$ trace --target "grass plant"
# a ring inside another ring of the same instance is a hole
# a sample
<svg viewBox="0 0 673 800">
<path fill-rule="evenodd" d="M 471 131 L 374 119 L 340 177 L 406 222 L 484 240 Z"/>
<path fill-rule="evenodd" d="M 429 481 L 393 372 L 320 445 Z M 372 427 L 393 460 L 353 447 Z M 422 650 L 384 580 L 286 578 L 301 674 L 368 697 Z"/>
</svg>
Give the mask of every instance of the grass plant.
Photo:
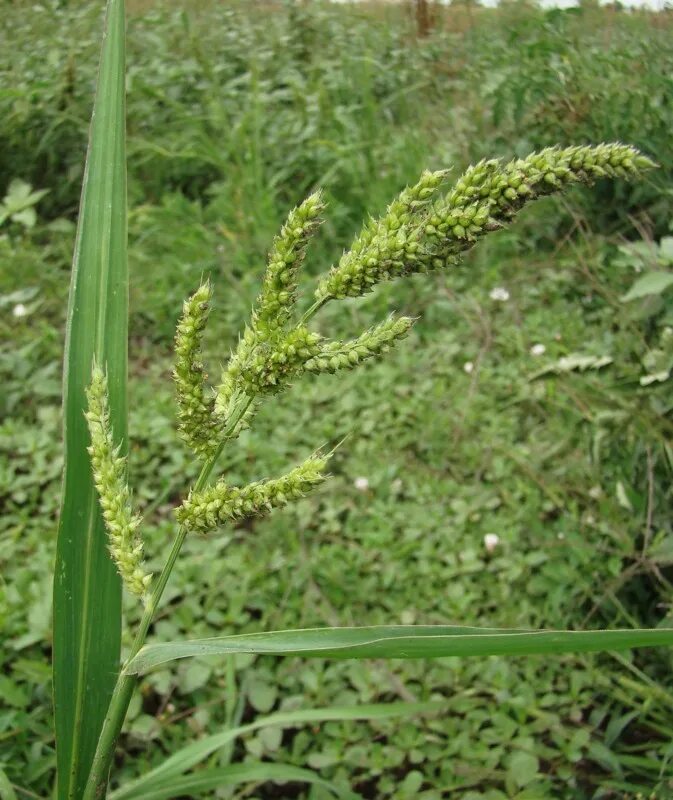
<svg viewBox="0 0 673 800">
<path fill-rule="evenodd" d="M 236 62 L 237 43 L 226 50 L 247 77 L 218 105 L 220 75 L 187 91 L 188 76 L 218 68 L 196 33 L 201 23 L 162 12 L 131 23 L 130 127 L 134 317 L 130 447 L 119 371 L 128 337 L 108 298 L 125 303 L 119 125 L 108 125 L 91 148 L 73 285 L 92 297 L 71 303 L 69 360 L 82 366 L 69 383 L 69 469 L 79 465 L 95 510 L 94 481 L 110 501 L 96 521 L 96 551 L 81 547 L 64 505 L 58 554 L 93 552 L 105 559 L 111 598 L 120 586 L 105 545 L 116 551 L 117 568 L 146 603 L 124 597 L 123 659 L 119 661 L 119 607 L 109 606 L 104 637 L 78 591 L 64 582 L 56 592 L 54 635 L 60 796 L 81 794 L 115 675 L 122 667 L 89 791 L 101 793 L 123 718 L 128 717 L 109 795 L 120 798 L 237 792 L 236 786 L 278 781 L 300 796 L 436 796 L 441 785 L 462 797 L 565 796 L 665 790 L 669 778 L 667 648 L 618 655 L 616 648 L 666 641 L 670 553 L 666 500 L 670 474 L 666 388 L 670 367 L 667 300 L 670 258 L 668 241 L 638 247 L 587 233 L 552 254 L 541 246 L 574 218 L 547 199 L 510 228 L 506 224 L 523 200 L 609 173 L 636 172 L 647 165 L 628 147 L 551 150 L 510 162 L 480 162 L 454 184 L 444 171 L 430 173 L 366 226 L 306 303 L 299 288 L 324 267 L 364 209 L 377 209 L 423 166 L 427 131 L 410 133 L 406 93 L 420 79 L 429 102 L 444 64 L 442 26 L 417 49 L 407 49 L 393 31 L 355 15 L 349 51 L 343 21 L 324 9 L 296 11 L 288 49 L 284 14 L 272 18 L 266 47 L 298 76 L 294 94 L 268 80 L 271 61 L 261 52 Z M 42 651 L 49 640 L 39 569 L 51 555 L 35 521 L 55 516 L 59 462 L 46 437 L 58 425 L 56 360 L 68 222 L 77 169 L 44 183 L 21 168 L 37 189 L 8 189 L 0 248 L 18 267 L 2 300 L 16 347 L 1 354 L 6 388 L 0 404 L 15 415 L 2 422 L 5 481 L 1 500 L 10 525 L 1 555 L 27 565 L 2 591 L 9 646 L 3 653 L 2 792 L 46 791 L 55 770 Z M 134 70 L 139 36 L 155 38 L 158 63 L 166 41 L 191 53 L 173 73 L 172 116 L 211 91 L 212 109 L 146 135 L 138 130 L 139 96 L 162 98 L 147 123 L 155 126 L 168 95 Z M 76 76 L 87 73 L 85 37 L 73 59 L 75 79 L 62 88 L 66 106 L 36 100 L 32 113 L 63 114 L 35 153 L 74 161 L 90 94 Z M 608 138 L 611 115 L 603 100 L 567 131 L 555 126 L 550 110 L 539 128 L 510 92 L 501 102 L 507 114 L 519 104 L 533 144 Z M 656 137 L 646 144 L 663 166 L 623 191 L 627 208 L 649 210 L 659 231 L 668 219 L 656 176 L 667 172 L 668 150 Z M 541 34 L 530 14 L 517 22 L 526 63 L 572 31 L 587 38 L 574 16 L 549 14 Z M 323 88 L 322 110 L 344 106 L 313 139 L 287 136 L 310 73 Z M 177 415 L 166 387 L 169 367 L 153 348 L 168 338 L 178 299 L 206 270 L 213 275 L 185 305 L 177 336 Z M 460 155 L 464 165 L 486 155 L 533 149 L 506 115 L 498 136 L 456 137 L 484 149 Z M 375 661 L 389 656 L 562 652 L 554 659 Z M 255 264 L 286 209 L 322 182 L 328 189 L 297 208 L 272 246 L 260 294 Z M 620 83 L 617 58 L 603 71 L 614 92 L 642 92 L 656 68 L 644 57 L 641 79 Z M 639 16 L 617 21 L 613 47 L 635 48 L 650 23 Z M 390 69 L 366 71 L 356 98 L 343 89 L 364 66 L 354 53 L 364 42 Z M 201 364 L 228 347 L 256 295 L 254 309 L 222 374 Z M 602 225 L 616 224 L 613 187 L 624 181 L 599 181 Z M 217 152 L 217 120 L 241 108 L 233 140 Z M 109 663 L 98 694 L 68 690 L 94 674 L 100 653 Z M 496 59 L 478 58 L 480 67 L 459 78 L 467 108 L 481 69 L 496 70 Z M 181 532 L 167 566 L 160 558 L 173 525 L 174 509 L 193 530 Z M 121 74 L 97 93 L 120 118 Z M 325 451 L 355 427 L 346 445 L 330 453 L 331 482 L 310 494 L 327 469 Z M 241 8 L 211 13 L 233 28 L 249 25 Z M 92 443 L 84 417 L 94 358 L 99 367 L 91 396 Z M 270 654 L 312 656 L 297 672 Z M 87 652 L 65 648 L 80 620 Z M 266 124 L 266 97 L 280 103 L 274 130 Z M 280 477 L 299 452 L 315 453 L 303 466 Z M 398 137 L 377 118 L 383 96 Z M 93 15 L 75 8 L 62 16 L 90 26 Z M 571 59 L 575 72 L 595 85 L 587 63 Z M 193 137 L 194 149 L 164 146 L 174 137 Z M 19 102 L 5 118 L 6 132 L 25 109 Z M 337 50 L 345 68 L 324 81 Z M 513 84 L 526 72 L 500 59 Z M 265 504 L 286 508 L 265 520 L 256 516 Z M 173 416 L 190 455 L 171 436 Z M 400 282 L 398 276 L 428 269 L 434 274 Z M 585 629 L 564 633 L 534 633 L 543 627 Z M 448 161 L 440 147 L 429 159 L 437 167 Z M 296 270 L 310 239 L 302 283 Z M 609 647 L 612 655 L 589 657 L 580 653 Z M 345 143 L 326 158 L 325 141 Z M 92 480 L 86 446 L 98 464 Z"/>
<path fill-rule="evenodd" d="M 603 177 L 633 177 L 655 165 L 632 147 L 617 144 L 545 150 L 503 165 L 497 159 L 471 166 L 448 193 L 440 191 L 445 172 L 424 173 L 416 184 L 403 191 L 380 219 L 368 222 L 345 254 L 318 287 L 313 305 L 297 320 L 295 316 L 299 270 L 324 206 L 317 192 L 291 213 L 272 248 L 263 286 L 251 319 L 213 395 L 206 389 L 200 351 L 212 291 L 205 283 L 185 303 L 176 339 L 176 379 L 181 432 L 202 465 L 196 484 L 177 511 L 178 534 L 155 586 L 143 566 L 142 519 L 133 509 L 126 480 L 126 460 L 121 451 L 126 426 L 116 432 L 113 420 L 124 414 L 126 320 L 118 324 L 125 311 L 126 281 L 124 119 L 124 1 L 110 0 L 78 231 L 66 359 L 66 407 L 74 422 L 82 409 L 82 368 L 93 357 L 98 359 L 86 397 L 93 479 L 101 506 L 99 513 L 88 513 L 80 498 L 91 497 L 92 478 L 66 480 L 55 581 L 56 689 L 57 748 L 62 760 L 58 784 L 60 797 L 104 798 L 116 745 L 140 670 L 197 653 L 234 654 L 241 647 L 233 638 L 143 647 L 186 536 L 192 531 L 211 532 L 224 523 L 253 516 L 300 498 L 325 479 L 327 456 L 315 454 L 285 476 L 237 488 L 222 479 L 208 486 L 223 448 L 251 423 L 253 410 L 266 395 L 278 393 L 305 371 L 337 373 L 383 353 L 409 332 L 412 319 L 387 320 L 350 341 L 326 340 L 306 326 L 327 302 L 370 293 L 379 283 L 407 274 L 457 266 L 463 253 L 487 233 L 503 227 L 528 202 L 576 183 L 588 183 Z M 478 630 L 440 626 L 289 631 L 243 639 L 243 651 L 295 655 L 396 658 L 564 652 L 673 643 L 671 630 L 568 633 Z M 114 691 L 109 695 L 110 668 L 104 661 L 118 648 L 119 622 L 115 619 L 106 636 L 108 617 L 119 616 L 117 587 L 92 557 L 102 546 L 101 515 L 106 529 L 110 558 L 127 589 L 145 599 L 145 609 L 128 658 L 119 671 Z M 66 428 L 65 470 L 82 464 L 80 425 L 74 432 Z M 226 781 L 226 772 L 189 778 L 180 792 Z M 102 727 L 99 713 L 108 696 L 109 706 Z M 82 552 L 89 555 L 83 569 L 77 569 Z M 114 377 L 119 392 L 112 396 L 109 386 Z M 93 583 L 110 589 L 93 593 Z M 100 730 L 94 757 L 89 755 Z"/>
</svg>

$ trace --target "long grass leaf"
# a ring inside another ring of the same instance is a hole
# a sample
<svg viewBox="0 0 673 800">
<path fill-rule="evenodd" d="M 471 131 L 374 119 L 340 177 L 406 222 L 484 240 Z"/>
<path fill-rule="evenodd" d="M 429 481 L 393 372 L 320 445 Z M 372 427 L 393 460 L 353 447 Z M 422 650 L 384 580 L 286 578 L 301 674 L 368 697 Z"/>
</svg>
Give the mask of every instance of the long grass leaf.
<svg viewBox="0 0 673 800">
<path fill-rule="evenodd" d="M 319 785 L 343 800 L 362 800 L 361 796 L 347 789 L 341 788 L 322 778 L 313 771 L 291 765 L 268 762 L 250 762 L 217 769 L 204 770 L 192 775 L 176 779 L 146 792 L 142 796 L 143 800 L 168 800 L 179 797 L 197 797 L 206 792 L 212 792 L 221 787 L 245 783 L 288 782 L 295 782 Z"/>
<path fill-rule="evenodd" d="M 126 255 L 126 202 L 124 62 L 124 0 L 109 0 L 95 101 L 92 118 L 73 263 L 67 324 L 64 372 L 64 419 L 65 467 L 54 582 L 54 686 L 59 800 L 81 796 L 119 666 L 121 598 L 120 581 L 106 549 L 106 540 L 86 450 L 89 438 L 84 417 L 85 395 L 94 358 L 108 370 L 111 416 L 116 438 L 126 442 L 126 417 L 128 282 Z"/>
<path fill-rule="evenodd" d="M 266 727 L 296 727 L 310 723 L 333 721 L 345 721 L 385 719 L 403 715 L 407 716 L 435 711 L 441 706 L 437 703 L 398 703 L 370 704 L 348 707 L 337 707 L 322 709 L 303 709 L 285 712 L 279 712 L 262 717 L 249 724 L 228 729 L 201 739 L 177 751 L 156 767 L 132 782 L 111 793 L 108 800 L 140 800 L 159 787 L 177 778 L 215 752 L 239 737 Z"/>
<path fill-rule="evenodd" d="M 429 658 L 463 656 L 553 654 L 628 649 L 636 647 L 673 645 L 673 629 L 604 630 L 600 631 L 535 631 L 447 626 L 376 626 L 357 628 L 325 628 L 248 634 L 178 642 L 150 644 L 142 648 L 125 669 L 130 673 L 140 673 L 174 660 L 194 656 L 246 653 L 328 658 Z"/>
</svg>

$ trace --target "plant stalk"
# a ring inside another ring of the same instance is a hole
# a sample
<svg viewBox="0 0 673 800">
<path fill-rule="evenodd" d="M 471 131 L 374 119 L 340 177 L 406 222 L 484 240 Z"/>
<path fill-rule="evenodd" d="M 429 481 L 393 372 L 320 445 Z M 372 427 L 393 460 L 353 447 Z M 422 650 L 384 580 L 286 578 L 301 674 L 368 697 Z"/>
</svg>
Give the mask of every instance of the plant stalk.
<svg viewBox="0 0 673 800">
<path fill-rule="evenodd" d="M 98 800 L 105 797 L 112 758 L 138 677 L 124 673 L 124 664 L 120 672 L 111 698 L 82 800 Z M 128 657 L 127 662 L 137 654 L 144 644 L 149 630 L 162 596 L 187 535 L 187 528 L 180 526 L 167 560 L 147 603 Z M 199 491 L 205 487 L 222 451 L 227 434 L 233 431 L 252 401 L 248 400 L 238 411 L 224 435 L 222 442 L 213 456 L 205 462 L 194 486 L 194 491 Z"/>
<path fill-rule="evenodd" d="M 112 758 L 128 709 L 132 695 L 138 680 L 138 675 L 125 673 L 125 666 L 139 651 L 145 643 L 146 637 L 162 596 L 187 535 L 187 529 L 181 525 L 174 541 L 166 563 L 152 592 L 145 608 L 141 621 L 128 657 L 120 672 L 111 698 L 82 800 L 102 800 L 106 794 Z M 252 398 L 248 398 L 246 402 L 239 408 L 223 436 L 223 440 L 212 457 L 205 462 L 194 486 L 194 491 L 198 492 L 206 486 L 228 436 L 235 428 L 252 402 Z M 302 323 L 308 322 L 330 298 L 323 298 L 312 305 L 303 316 Z"/>
<path fill-rule="evenodd" d="M 304 324 L 310 320 L 327 302 L 332 299 L 330 296 L 327 296 L 315 301 L 304 314 L 300 320 L 300 324 Z"/>
</svg>

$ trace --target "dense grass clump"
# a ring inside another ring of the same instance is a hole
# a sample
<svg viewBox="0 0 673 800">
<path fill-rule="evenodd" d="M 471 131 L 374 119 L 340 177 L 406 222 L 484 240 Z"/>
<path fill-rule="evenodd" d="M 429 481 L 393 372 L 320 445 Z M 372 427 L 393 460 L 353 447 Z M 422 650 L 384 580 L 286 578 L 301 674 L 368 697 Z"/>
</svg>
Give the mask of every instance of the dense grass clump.
<svg viewBox="0 0 673 800">
<path fill-rule="evenodd" d="M 384 286 L 356 303 L 327 305 L 315 331 L 346 341 L 394 309 L 421 318 L 394 359 L 290 387 L 283 403 L 259 409 L 255 432 L 244 431 L 223 465 L 235 486 L 283 472 L 299 452 L 354 432 L 331 459 L 332 485 L 269 519 L 242 522 L 216 538 L 188 540 L 168 595 L 177 611 L 154 626 L 161 639 L 314 625 L 410 622 L 561 628 L 668 626 L 672 581 L 670 370 L 673 366 L 670 304 L 673 50 L 669 15 L 591 9 L 543 12 L 526 6 L 436 12 L 430 36 L 418 41 L 412 19 L 399 9 L 302 4 L 207 3 L 182 11 L 167 3 L 129 16 L 128 93 L 131 265 L 131 460 L 135 500 L 146 522 L 148 554 L 162 552 L 184 484 L 196 478 L 189 455 L 174 434 L 170 347 L 180 302 L 208 272 L 219 290 L 203 345 L 205 370 L 216 379 L 257 296 L 269 244 L 288 210 L 321 184 L 330 214 L 312 242 L 309 277 L 331 266 L 368 213 L 374 216 L 423 169 L 455 164 L 454 179 L 471 162 L 571 142 L 629 141 L 656 159 L 661 167 L 641 183 L 601 181 L 589 192 L 523 212 L 518 226 L 496 233 L 452 271 Z M 419 721 L 330 722 L 314 728 L 257 731 L 221 757 L 308 764 L 330 780 L 372 798 L 518 798 L 666 797 L 673 789 L 670 654 L 644 650 L 629 656 L 578 656 L 559 659 L 350 664 L 241 658 L 227 667 L 202 659 L 147 676 L 130 710 L 119 778 L 136 777 L 187 741 L 273 709 L 405 699 L 440 699 L 443 713 Z M 6 8 L 0 38 L 0 196 L 0 384 L 0 628 L 0 777 L 45 797 L 56 765 L 51 725 L 49 577 L 61 474 L 59 428 L 61 348 L 67 281 L 98 46 L 99 7 L 46 3 Z M 322 790 L 286 784 L 284 796 L 323 798 Z M 233 671 L 240 679 L 239 694 L 220 703 Z M 15 178 L 49 192 L 36 199 Z M 254 796 L 271 798 L 278 789 L 262 784 Z"/>
</svg>

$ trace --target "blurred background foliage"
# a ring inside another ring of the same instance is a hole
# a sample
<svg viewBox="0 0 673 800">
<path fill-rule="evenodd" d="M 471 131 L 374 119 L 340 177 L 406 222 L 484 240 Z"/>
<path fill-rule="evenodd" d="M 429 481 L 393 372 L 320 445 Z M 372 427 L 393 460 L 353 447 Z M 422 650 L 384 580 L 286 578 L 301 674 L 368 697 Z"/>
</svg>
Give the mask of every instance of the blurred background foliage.
<svg viewBox="0 0 673 800">
<path fill-rule="evenodd" d="M 413 5 L 231 2 L 151 3 L 131 2 L 128 26 L 128 102 L 131 299 L 131 474 L 139 501 L 150 524 L 148 550 L 158 566 L 172 531 L 171 509 L 195 472 L 175 433 L 169 351 L 181 300 L 209 273 L 217 290 L 206 355 L 216 377 L 257 292 L 270 242 L 288 209 L 318 185 L 326 189 L 330 209 L 307 262 L 306 301 L 315 276 L 338 257 L 368 213 L 375 214 L 424 168 L 454 167 L 454 176 L 479 157 L 520 155 L 548 145 L 623 140 L 656 158 L 661 168 L 636 185 L 607 182 L 527 211 L 514 228 L 489 237 L 459 270 L 384 287 L 373 296 L 325 312 L 316 323 L 325 333 L 353 333 L 394 309 L 422 317 L 411 337 L 387 360 L 353 376 L 303 382 L 260 414 L 258 423 L 222 461 L 234 481 L 280 472 L 322 442 L 352 434 L 336 455 L 333 480 L 315 496 L 265 521 L 189 542 L 169 591 L 171 610 L 153 630 L 161 638 L 328 624 L 402 622 L 561 627 L 671 625 L 673 538 L 671 521 L 672 213 L 673 44 L 671 14 L 583 6 L 545 11 L 519 1 L 488 10 L 465 2 L 444 9 L 432 4 L 421 37 Z M 60 474 L 60 369 L 70 262 L 101 27 L 98 3 L 5 3 L 0 31 L 0 510 L 0 769 L 20 797 L 48 796 L 54 770 L 49 667 L 51 575 Z M 304 763 L 367 798 L 576 798 L 673 797 L 673 692 L 669 652 L 644 651 L 617 656 L 363 664 L 239 659 L 243 720 L 272 709 L 414 698 L 443 700 L 443 713 L 421 720 L 332 723 L 309 729 L 253 734 L 237 746 L 236 756 Z M 138 775 L 178 745 L 225 725 L 226 668 L 205 659 L 147 676 L 132 708 L 117 774 Z M 324 789 L 262 784 L 213 796 L 324 798 Z"/>
</svg>

